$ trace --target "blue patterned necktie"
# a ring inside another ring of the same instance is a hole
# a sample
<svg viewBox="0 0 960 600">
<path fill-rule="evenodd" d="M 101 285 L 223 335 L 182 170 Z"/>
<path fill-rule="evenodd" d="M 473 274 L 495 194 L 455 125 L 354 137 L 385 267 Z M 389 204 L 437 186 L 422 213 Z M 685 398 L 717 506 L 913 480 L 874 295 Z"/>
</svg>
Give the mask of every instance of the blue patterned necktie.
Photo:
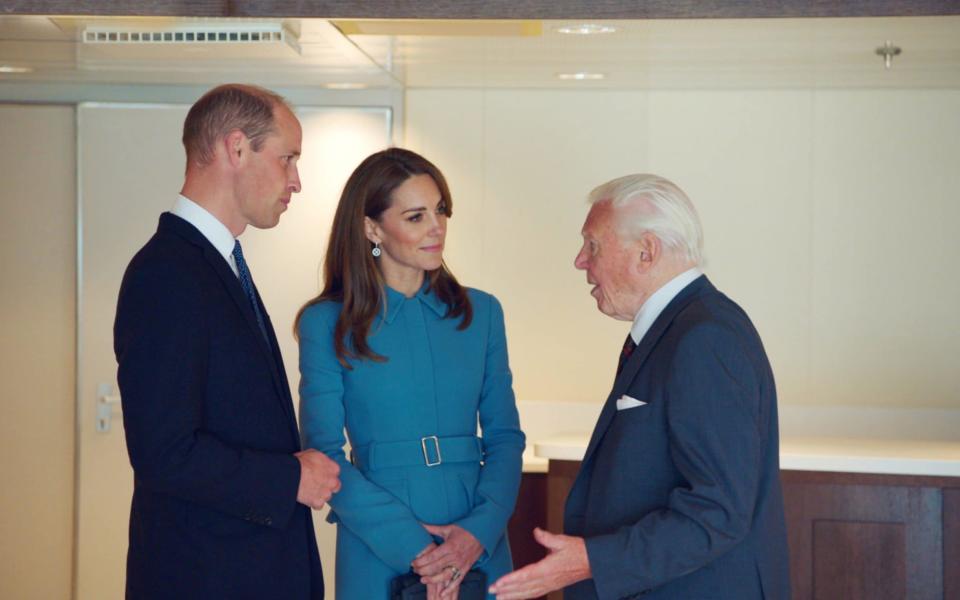
<svg viewBox="0 0 960 600">
<path fill-rule="evenodd" d="M 249 301 L 256 317 L 257 321 L 265 340 L 269 340 L 266 330 L 265 324 L 257 299 L 251 275 L 244 259 L 240 242 L 236 239 L 232 255 L 235 260 L 238 271 L 239 281 L 243 290 Z"/>
</svg>

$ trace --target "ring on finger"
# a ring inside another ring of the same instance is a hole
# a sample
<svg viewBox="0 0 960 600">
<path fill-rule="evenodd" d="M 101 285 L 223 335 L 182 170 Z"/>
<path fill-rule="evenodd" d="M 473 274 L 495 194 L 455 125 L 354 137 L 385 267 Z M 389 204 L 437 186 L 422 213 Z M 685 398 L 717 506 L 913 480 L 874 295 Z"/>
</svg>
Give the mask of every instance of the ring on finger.
<svg viewBox="0 0 960 600">
<path fill-rule="evenodd" d="M 446 565 L 443 569 L 444 571 L 449 570 L 451 571 L 451 575 L 448 581 L 445 586 L 450 584 L 457 580 L 460 576 L 461 572 L 457 566 L 451 565 Z"/>
</svg>

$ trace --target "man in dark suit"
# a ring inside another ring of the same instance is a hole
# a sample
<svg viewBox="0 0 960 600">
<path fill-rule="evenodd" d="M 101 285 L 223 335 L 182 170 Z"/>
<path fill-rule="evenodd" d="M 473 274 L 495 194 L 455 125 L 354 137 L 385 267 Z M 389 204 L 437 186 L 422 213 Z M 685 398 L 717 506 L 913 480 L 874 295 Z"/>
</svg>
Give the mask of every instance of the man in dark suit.
<svg viewBox="0 0 960 600">
<path fill-rule="evenodd" d="M 546 559 L 501 578 L 492 588 L 499 600 L 530 598 L 564 586 L 566 599 L 612 599 L 640 597 L 655 599 L 785 599 L 790 596 L 787 549 L 779 471 L 777 406 L 773 375 L 758 334 L 742 309 L 715 288 L 700 271 L 702 232 L 696 212 L 686 195 L 673 183 L 654 175 L 633 175 L 610 181 L 591 192 L 591 209 L 583 228 L 584 243 L 574 265 L 585 271 L 601 313 L 634 324 L 621 352 L 612 391 L 602 410 L 566 504 L 563 536 L 535 530 L 535 538 L 549 550 Z"/>
<path fill-rule="evenodd" d="M 310 508 L 319 508 L 339 489 L 338 466 L 320 452 L 301 450 L 291 396 L 272 324 L 255 288 L 237 238 L 248 225 L 264 229 L 275 226 L 300 184 L 297 168 L 302 136 L 299 123 L 281 96 L 254 86 L 224 85 L 207 92 L 189 111 L 182 134 L 187 156 L 186 180 L 171 212 L 161 215 L 157 232 L 133 258 L 123 278 L 113 330 L 128 452 L 134 473 L 127 565 L 126 598 L 323 599 L 323 581 Z"/>
</svg>

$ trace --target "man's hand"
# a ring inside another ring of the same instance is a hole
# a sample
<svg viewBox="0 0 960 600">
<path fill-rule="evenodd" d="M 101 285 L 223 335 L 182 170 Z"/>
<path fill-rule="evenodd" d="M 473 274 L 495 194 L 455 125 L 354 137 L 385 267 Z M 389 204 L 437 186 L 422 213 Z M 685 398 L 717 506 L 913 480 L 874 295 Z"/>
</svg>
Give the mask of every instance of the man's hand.
<svg viewBox="0 0 960 600">
<path fill-rule="evenodd" d="M 501 577 L 490 587 L 489 592 L 496 595 L 497 600 L 519 600 L 538 597 L 591 577 L 591 572 L 584 538 L 553 534 L 537 528 L 534 531 L 534 539 L 548 550 L 548 554 L 544 559 Z"/>
<path fill-rule="evenodd" d="M 294 454 L 300 463 L 301 471 L 299 486 L 297 494 L 297 501 L 314 509 L 319 509 L 340 489 L 341 485 L 339 478 L 340 469 L 338 464 L 321 452 L 314 449 L 308 449 Z"/>
<path fill-rule="evenodd" d="M 483 547 L 473 535 L 458 525 L 437 526 L 424 524 L 424 528 L 430 533 L 443 539 L 443 543 L 420 554 L 412 563 L 413 570 L 421 576 L 421 581 L 430 586 L 440 586 L 440 600 L 457 599 L 459 586 L 463 576 L 467 573 L 483 552 Z"/>
</svg>

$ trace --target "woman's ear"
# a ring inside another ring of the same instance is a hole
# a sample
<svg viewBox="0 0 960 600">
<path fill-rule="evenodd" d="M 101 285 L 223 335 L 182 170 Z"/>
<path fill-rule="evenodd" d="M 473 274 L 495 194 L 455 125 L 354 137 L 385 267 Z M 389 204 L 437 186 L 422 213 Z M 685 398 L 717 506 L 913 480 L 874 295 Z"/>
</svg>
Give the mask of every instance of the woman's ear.
<svg viewBox="0 0 960 600">
<path fill-rule="evenodd" d="M 374 220 L 365 216 L 364 219 L 364 223 L 365 235 L 371 243 L 381 243 L 382 239 L 380 225 Z"/>
</svg>

